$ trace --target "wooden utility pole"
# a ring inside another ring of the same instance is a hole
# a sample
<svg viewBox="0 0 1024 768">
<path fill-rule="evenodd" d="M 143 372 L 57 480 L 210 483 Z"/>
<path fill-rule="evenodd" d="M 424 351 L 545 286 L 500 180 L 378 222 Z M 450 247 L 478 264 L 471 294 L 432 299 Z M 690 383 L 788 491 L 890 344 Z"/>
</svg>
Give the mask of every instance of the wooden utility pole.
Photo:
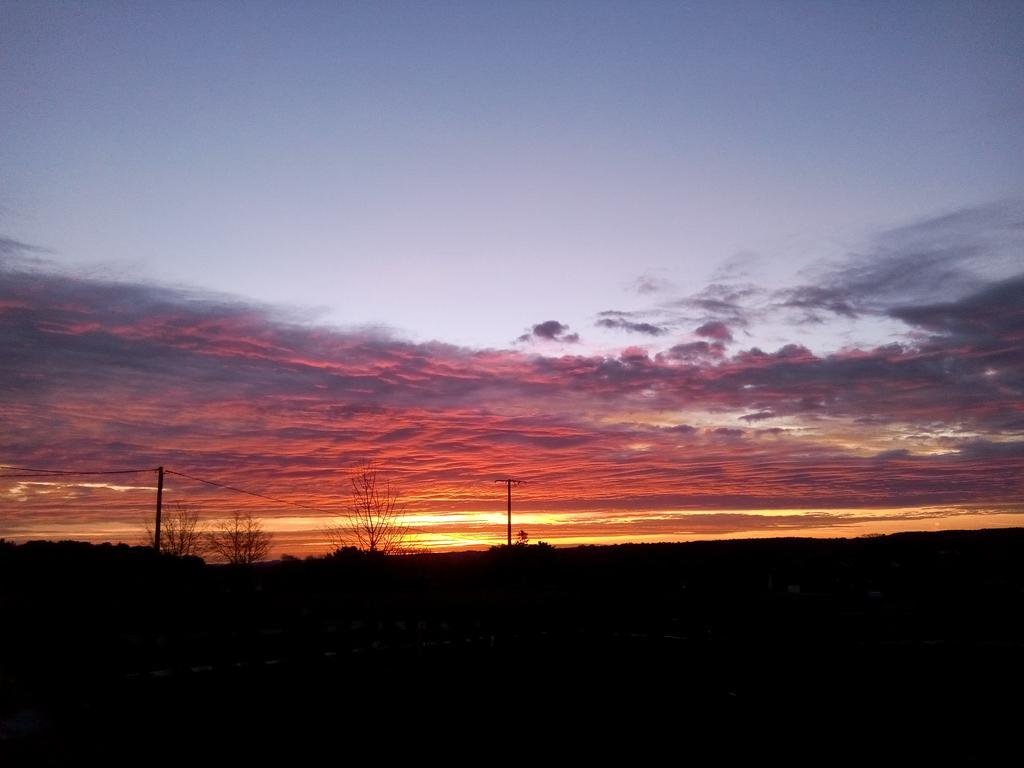
<svg viewBox="0 0 1024 768">
<path fill-rule="evenodd" d="M 508 516 L 507 531 L 507 540 L 508 546 L 512 546 L 512 524 L 511 520 L 512 500 L 511 490 L 513 485 L 521 485 L 524 481 L 509 478 L 504 480 L 497 480 L 494 482 L 505 483 L 507 487 L 507 512 Z"/>
<path fill-rule="evenodd" d="M 158 479 L 156 502 L 155 530 L 154 535 L 154 548 L 158 554 L 161 548 L 161 525 L 162 499 L 164 480 L 164 466 L 157 467 Z"/>
</svg>

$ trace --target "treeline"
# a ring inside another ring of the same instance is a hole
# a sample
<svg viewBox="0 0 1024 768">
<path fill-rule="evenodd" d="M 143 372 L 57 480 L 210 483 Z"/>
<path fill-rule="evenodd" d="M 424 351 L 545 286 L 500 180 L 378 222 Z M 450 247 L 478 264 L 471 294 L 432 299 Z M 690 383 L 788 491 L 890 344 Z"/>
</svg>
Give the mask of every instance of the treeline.
<svg viewBox="0 0 1024 768">
<path fill-rule="evenodd" d="M 1007 711 L 1001 702 L 1024 683 L 1024 528 L 826 540 L 783 539 L 559 548 L 525 545 L 470 552 L 389 556 L 342 548 L 332 555 L 243 566 L 211 565 L 138 547 L 61 542 L 0 543 L 0 754 L 6 737 L 30 763 L 79 764 L 84 741 L 100 749 L 131 734 L 148 741 L 200 727 L 219 739 L 227 722 L 234 732 L 305 732 L 310 721 L 327 720 L 320 735 L 333 734 L 390 733 L 393 724 L 368 715 L 400 708 L 433 732 L 449 726 L 455 713 L 490 729 L 495 711 L 514 716 L 524 711 L 557 719 L 568 709 L 602 715 L 655 717 L 712 716 L 725 722 L 783 712 L 943 711 L 989 719 Z"/>
<path fill-rule="evenodd" d="M 96 641 L 95 659 L 104 659 L 126 636 L 203 632 L 244 632 L 252 628 L 323 627 L 355 620 L 475 622 L 500 633 L 547 627 L 559 631 L 578 626 L 671 628 L 672 622 L 717 627 L 716 631 L 741 633 L 759 622 L 799 625 L 794 616 L 854 616 L 853 624 L 835 629 L 835 635 L 855 631 L 867 637 L 924 638 L 1016 637 L 1024 618 L 1024 529 L 904 534 L 856 539 L 779 539 L 557 548 L 535 545 L 499 547 L 486 551 L 389 556 L 342 548 L 332 555 L 237 566 L 209 565 L 194 557 L 177 558 L 142 547 L 74 542 L 0 543 L 0 611 L 15 629 L 1 637 L 5 659 L 27 656 L 64 658 Z M 88 634 L 70 651 L 53 649 L 69 635 Z M 810 629 L 820 635 L 832 618 Z"/>
<path fill-rule="evenodd" d="M 246 583 L 255 589 L 303 588 L 344 592 L 494 586 L 558 587 L 584 591 L 635 588 L 733 592 L 783 591 L 793 594 L 861 594 L 889 596 L 971 590 L 1016 589 L 1024 585 L 1024 529 L 992 529 L 988 530 L 908 533 L 848 539 L 812 539 L 790 538 L 556 548 L 544 544 L 493 547 L 489 550 L 392 556 L 368 553 L 346 546 L 329 555 L 278 560 L 244 567 L 205 564 L 200 558 L 158 554 L 148 547 L 64 541 L 34 541 L 18 544 L 0 539 L 0 577 L 4 579 L 3 600 L 24 591 L 59 593 L 98 589 L 107 595 L 169 589 L 242 589 Z"/>
</svg>

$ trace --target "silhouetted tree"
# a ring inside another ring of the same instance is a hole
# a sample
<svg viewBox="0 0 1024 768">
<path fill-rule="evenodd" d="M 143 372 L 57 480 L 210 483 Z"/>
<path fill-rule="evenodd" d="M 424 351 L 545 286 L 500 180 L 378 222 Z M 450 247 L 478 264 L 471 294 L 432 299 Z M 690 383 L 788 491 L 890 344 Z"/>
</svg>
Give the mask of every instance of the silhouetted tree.
<svg viewBox="0 0 1024 768">
<path fill-rule="evenodd" d="M 232 565 L 249 564 L 265 559 L 269 551 L 272 540 L 272 535 L 264 531 L 259 521 L 253 518 L 251 512 L 235 511 L 231 518 L 216 525 L 207 538 L 209 550 Z"/>
<path fill-rule="evenodd" d="M 520 529 L 517 534 L 516 545 L 519 546 L 526 546 L 529 541 L 529 535 L 524 529 Z"/>
<path fill-rule="evenodd" d="M 384 554 L 398 554 L 412 551 L 407 542 L 408 528 L 404 523 L 405 507 L 389 480 L 381 480 L 376 465 L 369 461 L 350 476 L 351 491 L 345 516 L 340 522 L 328 526 L 326 532 L 329 539 L 336 549 L 355 547 L 365 552 Z"/>
<path fill-rule="evenodd" d="M 173 503 L 163 512 L 161 523 L 161 552 L 180 557 L 193 556 L 200 557 L 209 550 L 209 535 L 200 524 L 197 507 L 183 503 Z M 152 525 L 147 520 L 146 529 L 146 542 L 148 546 L 155 546 L 155 538 Z"/>
</svg>

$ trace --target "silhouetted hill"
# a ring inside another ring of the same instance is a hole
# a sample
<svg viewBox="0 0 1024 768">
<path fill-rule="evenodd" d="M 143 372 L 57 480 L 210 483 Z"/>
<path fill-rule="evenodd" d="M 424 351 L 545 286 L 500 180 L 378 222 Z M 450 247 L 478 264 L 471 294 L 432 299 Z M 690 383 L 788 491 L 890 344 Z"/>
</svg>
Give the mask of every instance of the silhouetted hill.
<svg viewBox="0 0 1024 768">
<path fill-rule="evenodd" d="M 971 722 L 1000 723 L 1020 686 L 1024 627 L 1024 529 L 892 535 L 857 539 L 782 539 L 565 548 L 525 547 L 387 558 L 355 553 L 234 568 L 160 556 L 145 548 L 62 542 L 0 543 L 0 611 L 5 625 L 0 658 L 0 746 L 14 761 L 68 763 L 113 744 L 142 743 L 183 725 L 191 740 L 224 738 L 224 728 L 307 735 L 313 745 L 328 732 L 352 736 L 394 728 L 371 713 L 404 711 L 403 728 L 444 729 L 454 717 L 467 732 L 493 728 L 495 720 L 528 710 L 534 722 L 577 715 L 646 727 L 654 723 L 758 721 L 768 716 L 805 722 L 826 712 L 853 724 L 870 712 L 889 725 L 911 715 L 959 719 L 961 735 Z M 960 742 L 964 754 L 978 756 L 990 741 Z"/>
</svg>

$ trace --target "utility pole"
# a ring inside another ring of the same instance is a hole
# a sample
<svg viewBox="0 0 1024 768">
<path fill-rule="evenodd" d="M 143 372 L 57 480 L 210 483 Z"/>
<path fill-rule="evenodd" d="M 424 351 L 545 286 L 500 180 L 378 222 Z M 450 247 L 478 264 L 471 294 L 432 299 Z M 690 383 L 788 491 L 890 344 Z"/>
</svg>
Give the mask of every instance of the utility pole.
<svg viewBox="0 0 1024 768">
<path fill-rule="evenodd" d="M 513 485 L 517 486 L 525 482 L 512 478 L 508 478 L 504 480 L 497 480 L 494 482 L 505 483 L 507 487 L 507 512 L 508 516 L 507 531 L 507 540 L 508 546 L 512 546 L 512 524 L 511 520 L 512 500 L 511 490 Z"/>
<path fill-rule="evenodd" d="M 154 548 L 158 554 L 161 548 L 161 524 L 162 502 L 164 479 L 164 466 L 157 467 L 158 478 L 156 502 L 155 530 L 154 537 Z"/>
</svg>

